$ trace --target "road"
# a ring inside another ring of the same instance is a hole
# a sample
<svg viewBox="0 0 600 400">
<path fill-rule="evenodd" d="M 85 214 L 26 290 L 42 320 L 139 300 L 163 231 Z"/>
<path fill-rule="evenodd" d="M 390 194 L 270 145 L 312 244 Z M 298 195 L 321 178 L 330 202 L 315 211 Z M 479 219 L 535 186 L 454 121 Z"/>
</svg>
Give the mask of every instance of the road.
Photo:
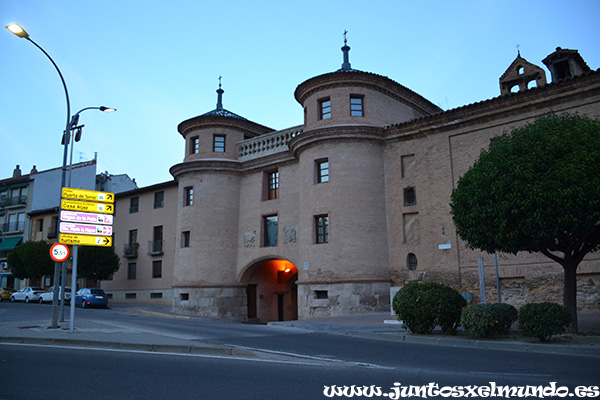
<svg viewBox="0 0 600 400">
<path fill-rule="evenodd" d="M 78 398 L 116 399 L 156 398 L 247 399 L 279 398 L 292 399 L 310 399 L 327 398 L 322 394 L 325 386 L 376 385 L 387 391 L 397 382 L 407 385 L 425 385 L 433 382 L 441 386 L 489 385 L 490 381 L 503 385 L 547 385 L 552 382 L 572 388 L 582 385 L 599 385 L 600 379 L 597 358 L 421 345 L 361 338 L 347 335 L 330 334 L 260 325 L 252 325 L 202 319 L 184 320 L 126 313 L 122 310 L 78 310 L 76 318 L 99 321 L 110 326 L 137 330 L 194 341 L 247 348 L 266 352 L 267 357 L 252 358 L 226 357 L 80 349 L 45 346 L 0 345 L 0 361 L 4 387 L 0 391 L 0 399 L 42 396 L 47 399 L 68 397 L 69 393 L 79 393 Z M 20 321 L 25 327 L 29 320 L 49 314 L 50 306 L 0 303 L 0 318 L 5 321 Z"/>
</svg>

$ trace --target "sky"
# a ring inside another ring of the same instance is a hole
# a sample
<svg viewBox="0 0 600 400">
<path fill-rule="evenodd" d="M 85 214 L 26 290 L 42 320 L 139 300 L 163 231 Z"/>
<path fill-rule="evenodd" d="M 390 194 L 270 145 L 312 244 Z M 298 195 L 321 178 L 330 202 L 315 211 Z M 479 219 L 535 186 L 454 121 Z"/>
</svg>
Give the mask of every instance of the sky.
<svg viewBox="0 0 600 400">
<path fill-rule="evenodd" d="M 600 1 L 596 0 L 489 0 L 441 1 L 373 0 L 285 1 L 123 0 L 108 2 L 84 0 L 0 0 L 0 18 L 3 26 L 18 22 L 58 65 L 68 88 L 72 114 L 86 107 L 108 106 L 118 109 L 112 114 L 90 109 L 81 113 L 79 122 L 84 125 L 82 139 L 73 146 L 73 162 L 92 160 L 97 153 L 97 173 L 127 174 L 143 187 L 171 180 L 170 167 L 184 160 L 184 140 L 176 128 L 181 122 L 215 109 L 219 77 L 222 76 L 223 108 L 277 131 L 303 123 L 303 109 L 293 96 L 297 86 L 309 78 L 340 69 L 342 61 L 343 32 L 347 30 L 351 67 L 360 70 L 386 76 L 414 91 L 446 110 L 494 98 L 500 95 L 499 79 L 520 52 L 524 59 L 545 69 L 548 82 L 551 75 L 541 61 L 558 47 L 578 50 L 592 70 L 600 69 Z M 16 164 L 27 174 L 34 165 L 40 171 L 62 166 L 63 148 L 59 142 L 67 120 L 66 96 L 58 74 L 46 56 L 31 43 L 3 29 L 0 33 L 0 179 L 11 177 Z"/>
</svg>

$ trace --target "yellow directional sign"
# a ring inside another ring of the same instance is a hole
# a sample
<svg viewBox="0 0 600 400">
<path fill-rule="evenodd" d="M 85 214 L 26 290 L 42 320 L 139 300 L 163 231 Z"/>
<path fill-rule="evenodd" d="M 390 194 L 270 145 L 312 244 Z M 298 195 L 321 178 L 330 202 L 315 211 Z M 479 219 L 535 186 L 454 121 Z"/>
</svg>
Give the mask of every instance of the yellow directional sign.
<svg viewBox="0 0 600 400">
<path fill-rule="evenodd" d="M 64 198 L 80 200 L 93 201 L 97 201 L 109 203 L 114 203 L 115 198 L 114 193 L 94 191 L 90 190 L 78 189 L 63 187 L 62 190 L 62 197 Z"/>
<path fill-rule="evenodd" d="M 109 247 L 112 245 L 112 237 L 108 236 L 93 236 L 85 235 L 65 234 L 61 233 L 59 239 L 59 243 L 71 245 L 85 245 Z"/>
<path fill-rule="evenodd" d="M 99 203 L 95 203 L 82 201 L 72 200 L 66 200 L 62 199 L 61 202 L 61 209 L 66 210 L 73 211 L 88 212 L 110 214 L 114 213 L 114 204 Z"/>
</svg>

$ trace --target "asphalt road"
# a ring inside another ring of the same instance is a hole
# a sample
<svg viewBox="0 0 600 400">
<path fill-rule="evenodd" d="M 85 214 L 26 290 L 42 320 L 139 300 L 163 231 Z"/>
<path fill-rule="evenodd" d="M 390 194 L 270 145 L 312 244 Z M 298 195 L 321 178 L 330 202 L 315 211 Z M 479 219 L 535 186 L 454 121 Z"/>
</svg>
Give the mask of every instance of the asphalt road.
<svg viewBox="0 0 600 400">
<path fill-rule="evenodd" d="M 117 310 L 78 310 L 76 318 L 98 321 L 111 326 L 134 329 L 184 339 L 260 350 L 270 356 L 255 359 L 82 349 L 71 349 L 48 346 L 0 345 L 0 369 L 2 376 L 0 399 L 41 398 L 48 399 L 69 397 L 103 399 L 166 399 L 178 398 L 185 399 L 261 399 L 265 398 L 308 399 L 328 398 L 322 394 L 325 386 L 376 385 L 387 391 L 397 382 L 407 385 L 424 385 L 433 382 L 439 385 L 486 385 L 490 382 L 505 385 L 547 385 L 552 382 L 570 387 L 600 385 L 598 358 L 410 344 L 260 325 L 252 325 L 202 319 L 185 320 L 132 314 Z M 0 320 L 21 321 L 25 327 L 28 320 L 49 314 L 50 307 L 30 304 L 3 304 L 0 308 Z"/>
</svg>

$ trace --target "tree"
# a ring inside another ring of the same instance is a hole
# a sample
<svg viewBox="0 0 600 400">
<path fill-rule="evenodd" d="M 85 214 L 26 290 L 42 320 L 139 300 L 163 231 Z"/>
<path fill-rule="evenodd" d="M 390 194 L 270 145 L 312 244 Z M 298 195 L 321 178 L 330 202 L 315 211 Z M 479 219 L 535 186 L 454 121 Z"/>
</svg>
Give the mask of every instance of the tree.
<svg viewBox="0 0 600 400">
<path fill-rule="evenodd" d="M 53 274 L 54 266 L 54 262 L 50 256 L 50 245 L 42 241 L 30 241 L 22 244 L 10 252 L 8 256 L 7 261 L 11 268 L 13 276 L 19 279 L 37 279 L 45 275 L 49 275 Z"/>
<path fill-rule="evenodd" d="M 520 251 L 539 252 L 562 266 L 564 270 L 564 305 L 574 318 L 569 331 L 577 333 L 577 294 L 576 269 L 587 253 L 600 250 L 600 121 L 576 115 L 557 115 L 552 113 L 492 140 L 488 150 L 481 153 L 480 157 L 466 174 L 460 178 L 451 198 L 451 211 L 458 235 L 464 240 L 469 248 L 482 250 L 491 253 L 497 251 L 514 254 Z"/>
<path fill-rule="evenodd" d="M 114 251 L 114 247 L 81 246 L 78 253 L 78 276 L 93 279 L 96 285 L 98 280 L 104 280 L 108 278 L 119 269 L 119 264 L 120 260 L 118 255 Z"/>
</svg>

